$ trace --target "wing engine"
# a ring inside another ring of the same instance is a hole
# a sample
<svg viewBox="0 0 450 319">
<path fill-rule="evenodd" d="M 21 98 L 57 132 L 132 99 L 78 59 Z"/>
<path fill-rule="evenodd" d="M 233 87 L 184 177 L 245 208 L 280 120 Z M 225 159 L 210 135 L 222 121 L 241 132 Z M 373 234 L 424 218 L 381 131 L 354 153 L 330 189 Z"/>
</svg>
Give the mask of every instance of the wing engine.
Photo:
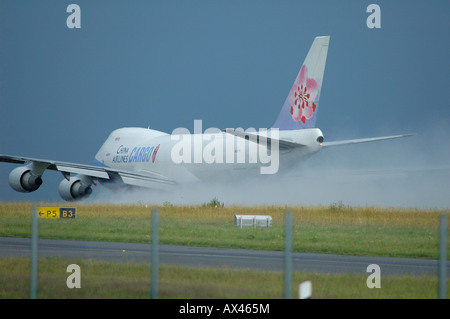
<svg viewBox="0 0 450 319">
<path fill-rule="evenodd" d="M 84 198 L 88 196 L 92 193 L 91 185 L 93 184 L 92 180 L 88 177 L 83 175 L 77 175 L 68 179 L 63 179 L 59 186 L 59 193 L 62 198 L 67 201 L 80 200 L 78 199 Z"/>
<path fill-rule="evenodd" d="M 42 183 L 41 175 L 33 174 L 31 168 L 27 166 L 20 166 L 11 171 L 9 178 L 9 183 L 12 188 L 17 191 L 25 193 L 32 192 L 38 189 Z"/>
</svg>

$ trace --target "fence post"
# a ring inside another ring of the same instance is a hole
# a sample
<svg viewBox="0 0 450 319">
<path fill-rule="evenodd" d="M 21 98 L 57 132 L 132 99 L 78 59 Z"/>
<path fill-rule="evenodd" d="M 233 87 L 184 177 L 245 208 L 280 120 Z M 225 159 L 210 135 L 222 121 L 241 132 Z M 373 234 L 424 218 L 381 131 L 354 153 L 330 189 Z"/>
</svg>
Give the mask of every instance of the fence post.
<svg viewBox="0 0 450 319">
<path fill-rule="evenodd" d="M 284 269 L 284 299 L 291 299 L 291 292 L 292 264 L 292 253 L 291 255 L 292 247 L 292 215 L 290 211 L 287 211 L 285 218 L 285 246 Z"/>
<path fill-rule="evenodd" d="M 446 264 L 447 262 L 447 215 L 442 215 L 440 219 L 440 247 L 439 270 L 439 299 L 446 299 L 446 292 L 447 270 Z"/>
<path fill-rule="evenodd" d="M 159 242 L 158 237 L 158 228 L 159 224 L 158 211 L 157 209 L 153 209 L 152 214 L 152 237 L 151 268 L 151 292 L 150 296 L 153 300 L 158 298 L 158 268 L 159 258 L 158 246 Z"/>
<path fill-rule="evenodd" d="M 37 211 L 36 207 L 33 207 L 32 216 L 32 222 L 31 255 L 30 279 L 30 299 L 37 299 L 37 270 L 38 264 L 37 266 L 38 252 L 38 222 Z"/>
</svg>

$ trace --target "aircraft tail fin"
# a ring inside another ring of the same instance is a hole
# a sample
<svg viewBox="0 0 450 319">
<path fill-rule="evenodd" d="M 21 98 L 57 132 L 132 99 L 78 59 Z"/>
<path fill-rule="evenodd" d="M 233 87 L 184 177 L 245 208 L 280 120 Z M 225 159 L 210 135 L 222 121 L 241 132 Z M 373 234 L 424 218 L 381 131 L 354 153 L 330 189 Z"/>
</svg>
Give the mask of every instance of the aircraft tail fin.
<svg viewBox="0 0 450 319">
<path fill-rule="evenodd" d="M 281 130 L 291 130 L 309 128 L 315 128 L 319 100 L 326 60 L 330 36 L 322 36 L 316 37 L 309 51 L 293 85 L 288 95 L 276 121 L 272 127 Z"/>
</svg>

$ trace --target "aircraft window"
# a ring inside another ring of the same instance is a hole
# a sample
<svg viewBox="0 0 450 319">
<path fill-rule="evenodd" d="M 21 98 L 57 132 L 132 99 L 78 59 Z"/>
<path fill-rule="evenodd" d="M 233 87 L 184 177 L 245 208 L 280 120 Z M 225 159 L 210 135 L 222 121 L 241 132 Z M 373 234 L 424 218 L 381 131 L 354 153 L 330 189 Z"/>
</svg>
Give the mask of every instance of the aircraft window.
<svg viewBox="0 0 450 319">
<path fill-rule="evenodd" d="M 120 139 L 120 137 L 116 137 L 115 140 L 115 141 L 119 141 Z"/>
<path fill-rule="evenodd" d="M 324 137 L 323 136 L 319 136 L 317 139 L 318 144 L 319 143 L 323 143 L 324 139 Z"/>
</svg>

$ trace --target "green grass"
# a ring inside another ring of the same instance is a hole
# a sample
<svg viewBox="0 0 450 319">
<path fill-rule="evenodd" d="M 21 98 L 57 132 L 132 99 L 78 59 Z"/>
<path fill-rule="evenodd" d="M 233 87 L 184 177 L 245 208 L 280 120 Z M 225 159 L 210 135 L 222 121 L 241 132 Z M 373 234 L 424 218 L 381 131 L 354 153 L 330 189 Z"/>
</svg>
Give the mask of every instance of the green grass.
<svg viewBox="0 0 450 319">
<path fill-rule="evenodd" d="M 449 215 L 449 211 L 394 209 L 383 209 L 372 207 L 348 207 L 340 204 L 327 207 L 240 207 L 180 206 L 165 205 L 158 208 L 160 215 L 159 231 L 161 244 L 276 250 L 284 250 L 284 224 L 285 212 L 288 208 L 293 214 L 293 250 L 299 252 L 311 252 L 369 256 L 386 256 L 428 258 L 438 258 L 438 240 L 439 218 L 441 214 Z M 73 260 L 57 258 L 39 258 L 38 298 L 147 298 L 149 294 L 149 265 L 121 263 L 109 263 L 90 260 Z M 250 270 L 235 270 L 223 268 L 196 268 L 160 265 L 159 274 L 159 298 L 283 298 L 283 274 L 279 272 L 265 272 Z M 91 205 L 77 204 L 77 218 L 72 220 L 39 220 L 39 234 L 40 238 L 151 243 L 151 207 L 140 205 Z M 296 297 L 299 283 L 306 280 L 313 281 L 313 298 L 437 298 L 437 276 L 381 276 L 381 289 L 369 289 L 366 285 L 367 275 L 343 275 L 294 273 L 292 281 L 292 296 Z M 21 237 L 30 237 L 32 207 L 67 207 L 67 203 L 0 203 L 0 236 Z M 29 258 L 0 258 L 0 298 L 29 298 Z M 272 215 L 274 225 L 270 228 L 238 228 L 234 226 L 234 214 L 251 214 Z M 82 272 L 82 289 L 69 289 L 66 285 L 67 274 L 66 269 L 71 262 L 80 265 Z"/>
<path fill-rule="evenodd" d="M 425 258 L 438 259 L 439 225 L 440 214 L 450 215 L 449 211 L 386 209 L 370 207 L 354 208 L 341 205 L 333 205 L 329 207 L 228 207 L 216 208 L 205 206 L 167 206 L 159 207 L 160 219 L 160 244 L 275 250 L 284 250 L 284 215 L 287 208 L 293 212 L 293 250 L 297 252 L 311 252 L 347 255 Z M 72 220 L 57 219 L 53 220 L 39 219 L 39 234 L 42 238 L 149 243 L 151 239 L 151 208 L 140 205 L 85 205 L 77 204 L 77 218 Z M 23 237 L 30 237 L 31 212 L 33 206 L 44 207 L 67 206 L 67 204 L 29 203 L 0 203 L 0 236 Z M 234 226 L 234 214 L 255 214 L 272 215 L 274 225 L 270 228 L 239 228 Z"/>
<path fill-rule="evenodd" d="M 58 258 L 40 258 L 39 263 L 38 288 L 37 297 L 41 299 L 52 298 L 58 299 L 77 298 L 148 298 L 150 286 L 149 273 L 150 266 L 143 264 L 111 263 L 88 260 L 69 260 Z M 206 299 L 219 298 L 279 299 L 283 297 L 283 274 L 279 272 L 264 272 L 248 270 L 235 270 L 223 268 L 193 268 L 178 266 L 163 266 L 159 268 L 158 293 L 160 298 Z M 380 289 L 366 287 L 366 275 L 338 275 L 294 273 L 292 280 L 292 298 L 298 298 L 298 284 L 306 280 L 311 280 L 313 284 L 313 298 L 319 299 L 330 298 L 363 298 L 368 299 L 377 298 L 402 299 L 412 298 L 416 299 L 437 298 L 437 276 L 401 277 L 382 276 Z M 28 258 L 1 258 L 0 263 L 0 298 L 29 298 L 29 268 L 30 262 Z M 67 266 L 72 263 L 79 264 L 81 271 L 81 288 L 68 289 L 65 282 L 70 274 L 66 272 Z"/>
</svg>

